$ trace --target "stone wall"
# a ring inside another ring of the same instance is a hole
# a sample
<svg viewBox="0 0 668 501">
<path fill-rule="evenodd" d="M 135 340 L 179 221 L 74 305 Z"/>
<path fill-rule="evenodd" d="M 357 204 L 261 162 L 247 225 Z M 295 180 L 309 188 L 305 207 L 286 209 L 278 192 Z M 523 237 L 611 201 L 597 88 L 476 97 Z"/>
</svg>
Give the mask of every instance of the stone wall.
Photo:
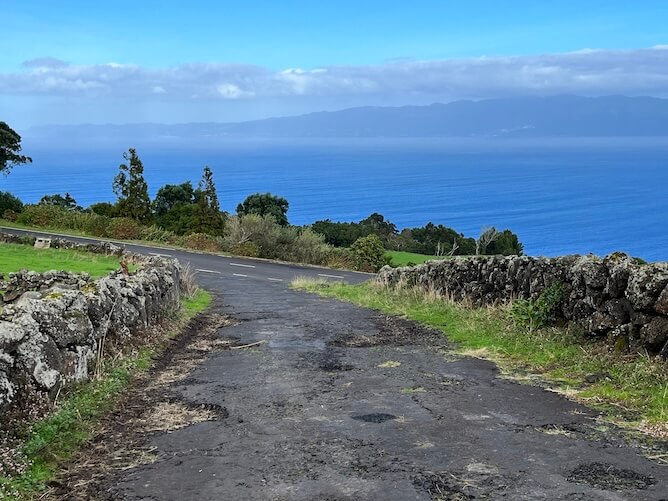
<svg viewBox="0 0 668 501">
<path fill-rule="evenodd" d="M 523 256 L 489 256 L 458 258 L 428 262 L 417 267 L 383 268 L 377 276 L 377 282 L 387 286 L 414 286 L 435 291 L 454 300 L 472 302 L 477 305 L 504 303 L 517 299 L 536 299 L 547 286 L 558 283 L 563 284 L 565 293 L 559 314 L 563 320 L 578 323 L 591 335 L 604 336 L 616 346 L 627 346 L 634 349 L 642 348 L 668 359 L 668 263 L 644 264 L 624 254 L 614 253 L 602 259 L 593 255 L 550 258 L 538 258 Z"/>
<path fill-rule="evenodd" d="M 68 383 L 88 378 L 93 369 L 97 351 L 103 342 L 130 342 L 132 338 L 160 319 L 165 312 L 178 308 L 180 300 L 180 267 L 177 261 L 169 258 L 132 256 L 141 269 L 127 276 L 118 271 L 95 281 L 87 275 L 58 272 L 37 273 L 25 271 L 10 274 L 0 285 L 3 294 L 0 303 L 0 408 L 29 394 L 47 399 Z M 123 250 L 111 244 L 74 244 L 58 240 L 54 246 L 115 254 L 120 254 Z M 6 235 L 0 235 L 0 240 L 11 241 Z"/>
</svg>

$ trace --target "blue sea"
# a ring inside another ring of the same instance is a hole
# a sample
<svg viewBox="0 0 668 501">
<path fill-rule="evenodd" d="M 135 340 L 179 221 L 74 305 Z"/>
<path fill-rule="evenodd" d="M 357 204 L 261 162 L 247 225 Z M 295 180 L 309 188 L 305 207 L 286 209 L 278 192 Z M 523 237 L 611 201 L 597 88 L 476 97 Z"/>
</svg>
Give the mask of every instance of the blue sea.
<svg viewBox="0 0 668 501">
<path fill-rule="evenodd" d="M 604 254 L 620 250 L 650 261 L 668 260 L 668 138 L 559 139 L 541 140 L 483 139 L 343 139 L 321 140 L 192 140 L 166 138 L 135 142 L 152 195 L 165 183 L 197 182 L 205 164 L 213 169 L 223 209 L 230 211 L 251 192 L 268 192 L 284 196 L 290 202 L 289 220 L 296 225 L 327 218 L 337 221 L 356 221 L 378 211 L 400 228 L 421 226 L 430 221 L 455 228 L 467 235 L 476 236 L 484 226 L 508 227 L 518 234 L 528 254 L 550 256 L 575 253 Z M 115 198 L 110 187 L 128 144 L 92 143 L 73 139 L 66 144 L 53 144 L 24 137 L 24 151 L 33 157 L 33 165 L 16 167 L 10 175 L 0 179 L 0 189 L 11 191 L 26 202 L 36 202 L 45 193 L 70 192 L 81 205 Z"/>
</svg>

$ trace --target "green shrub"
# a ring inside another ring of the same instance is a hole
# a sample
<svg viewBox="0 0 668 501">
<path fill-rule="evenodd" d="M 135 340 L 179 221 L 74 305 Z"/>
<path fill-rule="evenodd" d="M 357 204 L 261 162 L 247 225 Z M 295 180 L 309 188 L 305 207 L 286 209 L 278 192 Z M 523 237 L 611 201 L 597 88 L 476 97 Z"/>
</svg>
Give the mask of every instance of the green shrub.
<svg viewBox="0 0 668 501">
<path fill-rule="evenodd" d="M 9 221 L 15 222 L 16 221 L 18 217 L 18 213 L 11 209 L 6 209 L 3 213 L 2 217 L 6 220 Z"/>
<path fill-rule="evenodd" d="M 358 238 L 351 247 L 354 268 L 360 271 L 376 272 L 388 262 L 385 256 L 385 250 L 381 241 L 377 235 L 373 234 L 368 236 Z"/>
<path fill-rule="evenodd" d="M 203 233 L 192 233 L 184 237 L 183 244 L 186 247 L 197 250 L 210 251 L 216 251 L 221 250 L 220 242 L 216 237 Z"/>
<path fill-rule="evenodd" d="M 150 241 L 166 243 L 172 243 L 178 240 L 178 236 L 174 232 L 167 230 L 155 225 L 153 225 L 146 227 L 142 227 L 140 235 L 140 239 Z"/>
<path fill-rule="evenodd" d="M 61 226 L 61 221 L 67 212 L 63 209 L 59 207 L 51 205 L 27 205 L 17 218 L 17 222 L 23 224 L 41 227 L 52 227 L 50 228 Z"/>
<path fill-rule="evenodd" d="M 109 229 L 111 224 L 112 218 L 91 213 L 87 219 L 84 222 L 82 230 L 83 231 L 88 234 L 99 237 L 109 237 Z"/>
<path fill-rule="evenodd" d="M 353 259 L 352 252 L 348 248 L 331 247 L 325 263 L 323 263 L 325 266 L 334 268 L 353 269 Z"/>
<path fill-rule="evenodd" d="M 326 244 L 324 236 L 315 232 L 309 228 L 304 228 L 298 235 L 291 244 L 290 260 L 304 263 L 320 265 L 326 263 L 331 253 L 332 247 Z"/>
<path fill-rule="evenodd" d="M 142 225 L 134 219 L 123 217 L 112 218 L 108 227 L 108 233 L 111 238 L 124 240 L 127 239 L 137 239 L 140 237 L 142 229 Z"/>
<path fill-rule="evenodd" d="M 237 255 L 251 257 L 259 257 L 260 250 L 255 243 L 248 241 L 236 244 L 230 249 L 230 253 Z"/>
<path fill-rule="evenodd" d="M 556 314 L 564 299 L 565 293 L 564 283 L 556 283 L 543 290 L 539 297 L 533 300 L 521 300 L 515 301 L 511 307 L 510 314 L 516 325 L 522 326 L 527 328 L 532 332 L 556 320 Z"/>
</svg>

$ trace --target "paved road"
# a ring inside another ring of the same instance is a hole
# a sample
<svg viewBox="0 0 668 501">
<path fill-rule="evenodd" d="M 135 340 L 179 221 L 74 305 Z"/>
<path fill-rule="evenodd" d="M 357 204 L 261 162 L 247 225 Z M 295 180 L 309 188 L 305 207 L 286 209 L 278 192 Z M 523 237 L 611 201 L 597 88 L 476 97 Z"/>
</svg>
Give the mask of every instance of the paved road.
<svg viewBox="0 0 668 501">
<path fill-rule="evenodd" d="M 455 356 L 441 336 L 411 323 L 348 304 L 287 289 L 287 280 L 295 274 L 335 274 L 357 282 L 364 276 L 230 258 L 222 258 L 169 251 L 201 269 L 200 282 L 218 295 L 213 309 L 238 321 L 215 332 L 214 337 L 242 344 L 265 341 L 252 349 L 215 349 L 200 358 L 184 380 L 176 378 L 169 388 L 170 400 L 219 410 L 213 419 L 169 432 L 144 433 L 145 447 L 154 457 L 148 463 L 107 474 L 91 488 L 95 498 L 138 500 L 455 500 L 482 499 L 535 500 L 659 500 L 668 498 L 668 468 L 645 458 L 639 448 L 626 442 L 617 431 L 598 421 L 595 413 L 556 394 L 501 378 L 491 362 Z"/>
<path fill-rule="evenodd" d="M 288 283 L 295 277 L 305 276 L 333 280 L 344 280 L 349 283 L 358 283 L 369 279 L 373 275 L 358 272 L 335 270 L 324 268 L 283 263 L 279 263 L 266 260 L 237 257 L 229 257 L 181 250 L 165 249 L 142 245 L 114 242 L 132 252 L 142 254 L 171 256 L 176 258 L 183 263 L 188 263 L 197 271 L 200 276 L 210 275 L 221 280 L 231 277 L 266 282 Z M 56 235 L 73 241 L 85 243 L 101 241 L 100 239 L 83 237 L 75 237 L 54 233 L 41 232 L 30 230 L 22 230 L 0 226 L 0 231 L 11 234 L 47 237 Z"/>
</svg>

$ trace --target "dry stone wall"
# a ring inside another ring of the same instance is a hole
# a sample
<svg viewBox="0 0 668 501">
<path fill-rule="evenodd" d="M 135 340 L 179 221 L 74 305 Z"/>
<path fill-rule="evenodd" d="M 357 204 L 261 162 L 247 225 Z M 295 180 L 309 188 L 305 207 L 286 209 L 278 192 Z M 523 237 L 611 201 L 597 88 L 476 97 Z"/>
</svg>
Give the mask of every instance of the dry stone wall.
<svg viewBox="0 0 668 501">
<path fill-rule="evenodd" d="M 0 410 L 11 403 L 20 404 L 21 398 L 48 397 L 55 394 L 62 385 L 88 378 L 93 368 L 97 352 L 103 342 L 127 342 L 158 320 L 168 311 L 176 309 L 180 301 L 180 267 L 177 261 L 171 258 L 134 256 L 141 268 L 130 276 L 118 271 L 95 281 L 87 275 L 58 272 L 37 273 L 26 271 L 11 273 L 0 285 L 3 294 L 0 303 Z M 66 247 L 110 254 L 122 254 L 122 249 L 112 244 L 78 244 L 59 240 L 52 243 L 52 247 Z M 0 235 L 0 240 L 12 241 L 12 236 Z"/>
<path fill-rule="evenodd" d="M 413 286 L 433 291 L 458 301 L 467 301 L 479 305 L 504 303 L 517 299 L 535 299 L 548 287 L 554 284 L 562 284 L 565 291 L 559 314 L 562 319 L 582 326 L 589 334 L 606 337 L 615 347 L 626 346 L 635 349 L 642 348 L 668 359 L 668 263 L 645 264 L 622 253 L 615 253 L 603 258 L 591 255 L 548 258 L 521 256 L 489 256 L 456 258 L 439 261 L 431 261 L 419 266 L 398 268 L 385 267 L 379 272 L 376 282 L 390 287 Z"/>
</svg>

